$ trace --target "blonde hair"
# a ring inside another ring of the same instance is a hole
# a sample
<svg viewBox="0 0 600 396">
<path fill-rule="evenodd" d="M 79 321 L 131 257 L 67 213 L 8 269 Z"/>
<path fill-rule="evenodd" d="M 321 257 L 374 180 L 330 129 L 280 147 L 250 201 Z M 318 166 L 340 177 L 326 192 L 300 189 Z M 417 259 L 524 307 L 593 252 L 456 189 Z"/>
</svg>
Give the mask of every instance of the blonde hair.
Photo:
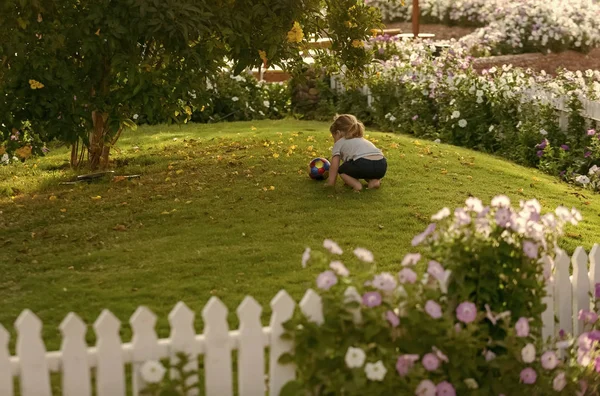
<svg viewBox="0 0 600 396">
<path fill-rule="evenodd" d="M 341 115 L 336 115 L 332 124 L 330 127 L 330 131 L 332 135 L 338 134 L 338 132 L 342 134 L 344 138 L 349 139 L 363 137 L 365 129 L 363 123 L 358 120 L 354 115 L 348 114 L 343 114 Z"/>
</svg>

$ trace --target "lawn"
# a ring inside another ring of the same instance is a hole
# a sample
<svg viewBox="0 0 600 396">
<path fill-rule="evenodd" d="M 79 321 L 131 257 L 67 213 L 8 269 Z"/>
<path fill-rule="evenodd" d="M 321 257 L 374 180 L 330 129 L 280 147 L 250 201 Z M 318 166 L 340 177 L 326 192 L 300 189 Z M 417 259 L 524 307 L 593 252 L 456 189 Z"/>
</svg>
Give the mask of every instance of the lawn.
<svg viewBox="0 0 600 396">
<path fill-rule="evenodd" d="M 197 314 L 197 330 L 201 329 L 200 311 L 211 295 L 220 297 L 230 309 L 231 326 L 236 325 L 235 308 L 248 293 L 264 305 L 265 325 L 269 314 L 268 301 L 283 287 L 298 300 L 306 288 L 312 286 L 316 270 L 302 270 L 300 260 L 305 247 L 319 248 L 325 238 L 333 238 L 346 250 L 343 259 L 349 257 L 353 248 L 359 246 L 373 250 L 378 267 L 393 271 L 410 248 L 410 239 L 427 225 L 430 216 L 444 206 L 458 206 L 471 194 L 485 200 L 502 193 L 514 200 L 537 197 L 547 211 L 561 204 L 579 207 L 586 221 L 570 230 L 562 245 L 571 252 L 578 244 L 588 249 L 600 238 L 600 201 L 594 194 L 575 189 L 537 171 L 523 168 L 487 155 L 392 134 L 369 132 L 369 138 L 385 151 L 390 167 L 380 190 L 355 193 L 339 183 L 334 191 L 308 178 L 305 167 L 314 156 L 328 156 L 332 142 L 326 123 L 284 120 L 202 125 L 140 127 L 137 131 L 124 134 L 113 157 L 118 175 L 141 174 L 139 179 L 72 185 L 58 185 L 74 176 L 67 166 L 67 148 L 54 148 L 47 157 L 16 166 L 0 167 L 0 296 L 0 323 L 12 331 L 13 322 L 21 311 L 28 307 L 44 321 L 44 334 L 49 350 L 60 347 L 58 324 L 70 310 L 76 312 L 91 325 L 103 308 L 109 308 L 126 324 L 137 305 L 146 305 L 159 315 L 158 326 L 159 336 L 168 336 L 167 314 L 179 299 L 186 302 Z M 131 337 L 127 324 L 123 327 L 124 339 Z M 87 340 L 94 341 L 90 330 Z"/>
</svg>

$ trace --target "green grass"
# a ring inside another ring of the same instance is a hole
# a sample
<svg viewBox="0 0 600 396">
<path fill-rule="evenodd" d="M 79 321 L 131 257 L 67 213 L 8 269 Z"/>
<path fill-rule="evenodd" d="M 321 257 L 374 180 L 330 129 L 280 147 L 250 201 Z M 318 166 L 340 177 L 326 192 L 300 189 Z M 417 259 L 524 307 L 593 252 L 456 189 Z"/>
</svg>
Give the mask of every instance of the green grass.
<svg viewBox="0 0 600 396">
<path fill-rule="evenodd" d="M 580 208 L 586 220 L 561 242 L 568 251 L 581 244 L 588 250 L 600 237 L 600 201 L 594 195 L 571 188 L 535 170 L 522 168 L 497 158 L 449 146 L 416 141 L 409 137 L 371 132 L 369 138 L 385 151 L 390 167 L 380 190 L 354 193 L 339 183 L 335 191 L 307 178 L 306 165 L 313 156 L 329 156 L 332 143 L 327 123 L 286 121 L 201 125 L 144 127 L 124 135 L 114 156 L 117 174 L 142 174 L 139 180 L 64 186 L 57 184 L 74 176 L 67 166 L 67 149 L 55 148 L 49 156 L 17 166 L 0 167 L 0 192 L 16 191 L 17 195 L 0 197 L 0 323 L 12 331 L 14 321 L 22 310 L 29 307 L 45 322 L 43 331 L 49 350 L 60 347 L 58 324 L 70 310 L 76 312 L 90 325 L 105 307 L 111 310 L 124 322 L 123 337 L 129 340 L 128 319 L 138 305 L 146 305 L 159 315 L 159 336 L 168 336 L 167 314 L 180 299 L 197 312 L 197 330 L 201 330 L 201 310 L 211 295 L 220 297 L 230 309 L 231 326 L 236 325 L 235 308 L 248 293 L 264 305 L 265 325 L 270 311 L 268 301 L 283 287 L 297 300 L 313 283 L 315 272 L 301 269 L 300 258 L 306 246 L 319 248 L 324 238 L 334 238 L 345 250 L 345 259 L 356 245 L 372 249 L 379 267 L 392 270 L 410 249 L 410 239 L 425 227 L 431 214 L 445 206 L 461 205 L 470 193 L 488 202 L 496 194 L 506 194 L 514 200 L 537 197 L 547 211 L 561 204 Z M 87 340 L 94 341 L 90 330 Z"/>
</svg>

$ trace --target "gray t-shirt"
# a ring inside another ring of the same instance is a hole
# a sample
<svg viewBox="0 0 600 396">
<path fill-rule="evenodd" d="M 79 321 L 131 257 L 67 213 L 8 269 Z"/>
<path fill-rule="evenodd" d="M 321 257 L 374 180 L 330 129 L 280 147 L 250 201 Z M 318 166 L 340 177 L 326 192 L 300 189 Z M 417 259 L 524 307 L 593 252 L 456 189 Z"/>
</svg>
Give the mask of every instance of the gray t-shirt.
<svg viewBox="0 0 600 396">
<path fill-rule="evenodd" d="M 350 139 L 340 138 L 334 145 L 332 151 L 332 157 L 339 155 L 344 162 L 349 161 L 353 161 L 362 158 L 374 155 L 383 155 L 381 150 L 376 147 L 373 143 L 363 138 L 354 138 Z"/>
</svg>

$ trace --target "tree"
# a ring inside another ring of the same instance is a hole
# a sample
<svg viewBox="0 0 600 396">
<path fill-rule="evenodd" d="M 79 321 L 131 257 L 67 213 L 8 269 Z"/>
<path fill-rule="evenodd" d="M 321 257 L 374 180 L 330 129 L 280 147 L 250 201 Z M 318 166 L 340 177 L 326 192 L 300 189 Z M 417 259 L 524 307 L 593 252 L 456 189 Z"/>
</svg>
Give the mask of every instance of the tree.
<svg viewBox="0 0 600 396">
<path fill-rule="evenodd" d="M 322 64 L 335 69 L 345 64 L 350 76 L 361 77 L 372 56 L 363 46 L 364 41 L 380 23 L 379 11 L 362 0 L 2 0 L 0 8 L 0 132 L 9 150 L 25 137 L 38 152 L 44 142 L 59 140 L 72 146 L 71 165 L 78 166 L 87 161 L 92 169 L 108 166 L 110 150 L 125 128 L 135 128 L 135 114 L 142 114 L 150 121 L 188 122 L 193 106 L 201 107 L 207 100 L 206 86 L 223 67 L 232 64 L 236 73 L 267 62 L 297 73 L 302 67 L 301 51 L 307 49 L 307 38 L 331 37 L 333 44 L 330 52 L 321 51 L 318 58 Z"/>
</svg>

